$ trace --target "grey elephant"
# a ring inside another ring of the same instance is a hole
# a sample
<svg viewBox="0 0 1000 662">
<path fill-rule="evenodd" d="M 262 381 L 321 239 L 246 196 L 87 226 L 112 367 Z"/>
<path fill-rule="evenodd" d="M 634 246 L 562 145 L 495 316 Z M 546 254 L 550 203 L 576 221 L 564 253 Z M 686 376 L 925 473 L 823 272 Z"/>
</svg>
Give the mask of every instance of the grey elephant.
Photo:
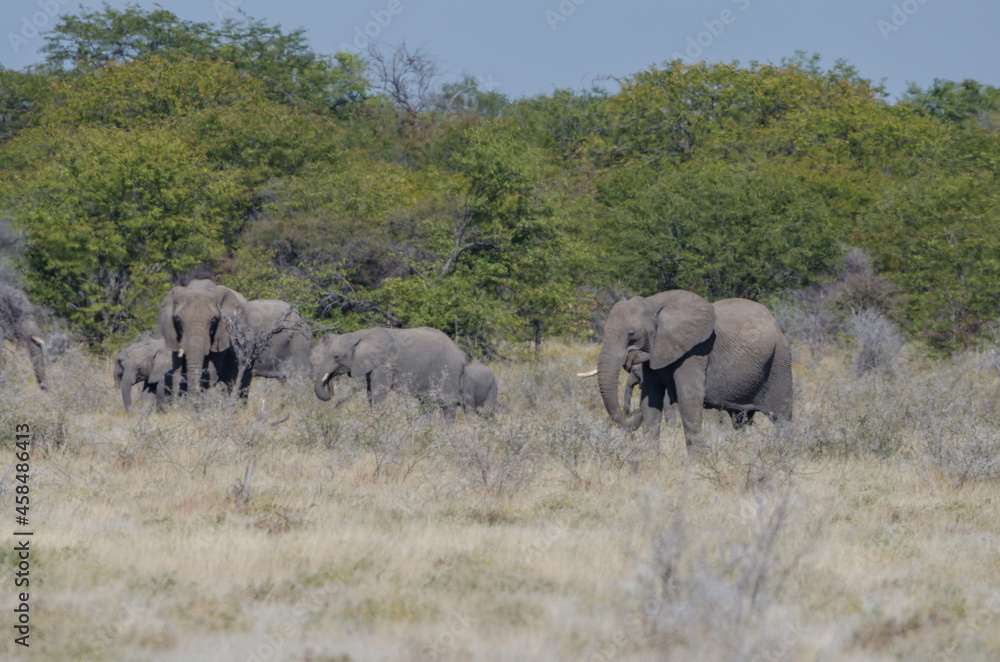
<svg viewBox="0 0 1000 662">
<path fill-rule="evenodd" d="M 452 420 L 461 400 L 461 383 L 465 357 L 463 353 L 447 335 L 436 329 L 421 327 L 410 329 L 371 328 L 344 334 L 329 336 L 319 341 L 313 349 L 311 359 L 314 390 L 318 398 L 327 402 L 332 396 L 331 378 L 346 373 L 366 388 L 370 404 L 382 403 L 390 389 L 400 389 L 418 398 L 424 403 L 435 402 L 441 407 L 446 420 Z"/>
<path fill-rule="evenodd" d="M 253 365 L 253 376 L 279 379 L 283 384 L 294 374 L 308 375 L 312 348 L 312 331 L 305 319 L 291 304 L 278 300 L 254 300 L 247 303 L 248 322 L 254 333 L 254 337 L 259 345 L 256 349 Z"/>
<path fill-rule="evenodd" d="M 15 349 L 20 346 L 26 348 L 29 353 L 38 385 L 43 390 L 47 388 L 46 373 L 45 343 L 37 324 L 35 309 L 21 289 L 5 283 L 0 283 L 0 331 L 3 340 L 14 342 Z M 3 354 L 0 350 L 0 379 L 2 379 L 3 367 Z"/>
<path fill-rule="evenodd" d="M 129 410 L 131 406 L 131 391 L 135 384 L 142 382 L 142 394 L 155 393 L 157 405 L 162 408 L 171 392 L 172 384 L 173 356 L 162 338 L 137 341 L 123 349 L 118 355 L 114 370 L 114 379 L 116 388 L 120 388 L 125 409 Z"/>
<path fill-rule="evenodd" d="M 706 408 L 726 411 L 737 428 L 752 422 L 755 412 L 760 411 L 773 421 L 792 418 L 791 348 L 766 307 L 747 299 L 725 299 L 712 304 L 694 293 L 675 289 L 648 297 L 637 297 L 614 304 L 606 323 L 597 372 L 602 401 L 612 419 L 631 430 L 641 426 L 649 439 L 658 439 L 665 406 L 677 403 L 689 451 L 701 444 L 701 411 Z M 631 373 L 637 364 L 642 367 L 640 410 L 635 416 L 628 416 L 620 409 L 617 392 L 618 371 L 623 368 Z"/>
<path fill-rule="evenodd" d="M 486 416 L 490 415 L 495 409 L 498 391 L 497 384 L 493 372 L 486 366 L 478 363 L 465 366 L 462 383 L 462 410 L 467 413 L 476 412 Z"/>
<path fill-rule="evenodd" d="M 172 288 L 160 304 L 156 335 L 162 337 L 173 358 L 173 373 L 180 383 L 178 391 L 197 390 L 210 387 L 212 381 L 211 366 L 218 380 L 231 391 L 235 385 L 241 398 L 246 399 L 252 374 L 252 361 L 242 360 L 238 349 L 246 347 L 253 335 L 248 319 L 247 301 L 241 294 L 222 286 L 209 287 L 210 281 L 202 281 L 194 286 Z"/>
</svg>

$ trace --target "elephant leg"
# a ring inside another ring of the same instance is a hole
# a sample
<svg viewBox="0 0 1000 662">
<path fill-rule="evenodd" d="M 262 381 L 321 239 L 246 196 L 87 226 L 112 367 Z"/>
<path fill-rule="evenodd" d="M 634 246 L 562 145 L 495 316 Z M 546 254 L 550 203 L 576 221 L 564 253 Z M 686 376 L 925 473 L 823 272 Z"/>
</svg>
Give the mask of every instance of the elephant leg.
<svg viewBox="0 0 1000 662">
<path fill-rule="evenodd" d="M 252 379 L 252 366 L 248 366 L 241 376 L 239 386 L 238 395 L 241 400 L 245 402 L 248 400 L 250 386 Z"/>
<path fill-rule="evenodd" d="M 367 388 L 370 405 L 381 405 L 386 399 L 389 388 L 389 371 L 382 367 L 377 367 L 366 375 Z"/>
<path fill-rule="evenodd" d="M 446 401 L 441 405 L 444 420 L 448 423 L 453 423 L 455 419 L 458 406 L 458 402 L 454 400 Z"/>
<path fill-rule="evenodd" d="M 673 374 L 676 390 L 678 408 L 685 434 L 686 444 L 689 452 L 696 452 L 704 442 L 702 435 L 702 420 L 704 405 L 707 356 L 692 356 L 680 364 L 676 369 Z"/>
<path fill-rule="evenodd" d="M 664 381 L 652 375 L 648 368 L 644 368 L 645 373 L 641 386 L 640 412 L 642 429 L 647 440 L 655 442 L 658 452 L 661 421 L 663 417 L 663 410 L 665 401 L 669 402 L 665 397 L 667 390 Z"/>
</svg>

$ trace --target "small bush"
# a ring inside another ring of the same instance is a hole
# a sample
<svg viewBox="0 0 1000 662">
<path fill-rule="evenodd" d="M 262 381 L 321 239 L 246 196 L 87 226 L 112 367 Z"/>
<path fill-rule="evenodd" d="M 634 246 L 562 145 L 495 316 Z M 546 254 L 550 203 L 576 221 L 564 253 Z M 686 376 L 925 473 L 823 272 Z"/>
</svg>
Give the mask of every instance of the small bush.
<svg viewBox="0 0 1000 662">
<path fill-rule="evenodd" d="M 897 326 L 876 310 L 868 308 L 857 312 L 852 312 L 848 320 L 847 327 L 848 332 L 853 339 L 854 348 L 852 364 L 852 370 L 858 375 L 873 371 L 891 374 L 894 362 L 902 347 L 904 340 Z"/>
</svg>

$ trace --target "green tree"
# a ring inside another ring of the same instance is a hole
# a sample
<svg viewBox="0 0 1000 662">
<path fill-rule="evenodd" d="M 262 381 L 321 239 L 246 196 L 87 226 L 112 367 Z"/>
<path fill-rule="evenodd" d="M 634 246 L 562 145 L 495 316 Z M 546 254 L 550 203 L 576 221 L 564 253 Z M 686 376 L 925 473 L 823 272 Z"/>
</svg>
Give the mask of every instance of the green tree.
<svg viewBox="0 0 1000 662">
<path fill-rule="evenodd" d="M 1000 115 L 1000 89 L 969 79 L 958 82 L 936 79 L 925 91 L 914 83 L 910 84 L 901 102 L 919 112 L 942 120 L 949 123 L 961 123 L 971 119 L 989 128 L 997 128 Z"/>
<path fill-rule="evenodd" d="M 219 25 L 182 20 L 166 9 L 145 10 L 137 4 L 128 4 L 122 11 L 105 4 L 102 10 L 83 10 L 77 15 L 64 15 L 46 35 L 46 44 L 41 48 L 50 64 L 67 69 L 82 68 L 104 68 L 153 56 L 183 55 L 196 59 L 221 59 L 231 63 L 236 70 L 265 81 L 268 98 L 295 106 L 324 111 L 363 101 L 367 86 L 364 62 L 355 54 L 339 53 L 333 58 L 317 54 L 307 46 L 304 28 L 284 33 L 279 26 L 269 26 L 264 21 L 228 20 Z"/>
<path fill-rule="evenodd" d="M 95 128 L 66 131 L 49 137 L 62 146 L 35 167 L 17 172 L 3 185 L 9 211 L 27 231 L 27 267 L 31 275 L 31 294 L 85 333 L 91 343 L 100 344 L 113 334 L 124 334 L 153 325 L 157 305 L 172 276 L 221 257 L 235 233 L 241 209 L 246 203 L 245 194 L 231 176 L 211 170 L 203 158 L 175 136 L 161 130 L 131 131 Z"/>
</svg>

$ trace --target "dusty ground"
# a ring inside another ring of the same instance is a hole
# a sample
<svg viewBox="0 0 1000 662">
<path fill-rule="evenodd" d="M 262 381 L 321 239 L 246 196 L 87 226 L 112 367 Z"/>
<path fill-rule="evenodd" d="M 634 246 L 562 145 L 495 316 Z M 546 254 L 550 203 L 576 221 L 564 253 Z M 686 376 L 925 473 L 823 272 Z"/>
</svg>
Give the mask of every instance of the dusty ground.
<svg viewBox="0 0 1000 662">
<path fill-rule="evenodd" d="M 358 396 L 337 407 L 317 401 L 307 384 L 256 383 L 245 409 L 213 396 L 157 414 L 142 410 L 126 416 L 111 383 L 111 365 L 72 351 L 51 367 L 53 389 L 43 394 L 32 381 L 26 357 L 19 357 L 0 391 L 3 528 L 14 531 L 14 425 L 27 422 L 36 434 L 31 454 L 31 659 L 46 660 L 696 660 L 1000 660 L 1000 436 L 996 366 L 983 355 L 936 362 L 910 356 L 889 376 L 854 377 L 837 351 L 796 348 L 796 421 L 780 430 L 765 423 L 738 434 L 709 413 L 710 450 L 689 462 L 679 428 L 664 427 L 659 454 L 609 425 L 593 383 L 572 376 L 593 364 L 596 347 L 553 348 L 541 364 L 496 364 L 502 407 L 491 420 L 460 416 L 453 426 L 427 421 L 403 399 L 374 414 Z M 12 632 L 16 557 L 9 542 L 2 548 L 4 617 L 0 659 L 26 659 Z M 238 487 L 253 459 L 249 490 Z M 339 382 L 338 398 L 354 388 Z"/>
</svg>

